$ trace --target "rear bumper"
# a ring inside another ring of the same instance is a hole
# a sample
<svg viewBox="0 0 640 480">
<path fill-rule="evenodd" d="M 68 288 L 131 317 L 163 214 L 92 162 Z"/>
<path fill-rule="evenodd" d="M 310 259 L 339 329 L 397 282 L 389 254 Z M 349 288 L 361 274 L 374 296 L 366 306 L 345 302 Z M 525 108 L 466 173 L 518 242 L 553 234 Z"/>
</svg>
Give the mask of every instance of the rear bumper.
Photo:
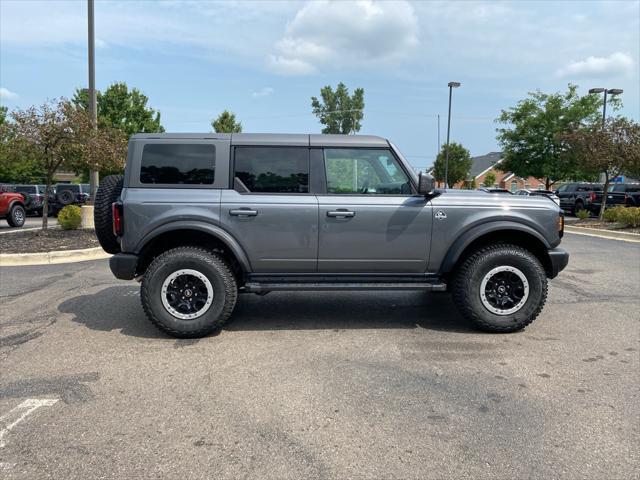
<svg viewBox="0 0 640 480">
<path fill-rule="evenodd" d="M 119 253 L 114 255 L 110 258 L 109 265 L 112 272 L 117 279 L 128 280 L 134 279 L 139 258 L 137 255 L 124 253 Z"/>
<path fill-rule="evenodd" d="M 547 272 L 549 278 L 555 278 L 558 274 L 561 271 L 567 266 L 569 259 L 569 253 L 559 248 L 555 248 L 548 251 L 548 255 L 550 260 L 550 266 L 551 268 L 549 272 Z"/>
</svg>

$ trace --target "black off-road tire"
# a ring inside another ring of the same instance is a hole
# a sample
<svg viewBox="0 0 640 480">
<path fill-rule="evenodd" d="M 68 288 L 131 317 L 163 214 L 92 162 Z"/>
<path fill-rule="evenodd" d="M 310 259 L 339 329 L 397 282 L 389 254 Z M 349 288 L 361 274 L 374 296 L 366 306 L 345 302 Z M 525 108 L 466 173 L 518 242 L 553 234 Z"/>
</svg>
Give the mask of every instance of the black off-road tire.
<svg viewBox="0 0 640 480">
<path fill-rule="evenodd" d="M 72 204 L 74 201 L 74 194 L 72 191 L 68 190 L 64 190 L 59 193 L 56 194 L 57 200 L 62 206 L 66 206 Z"/>
<path fill-rule="evenodd" d="M 123 186 L 123 175 L 112 175 L 104 178 L 101 182 L 97 191 L 94 206 L 94 222 L 96 235 L 102 248 L 108 253 L 115 254 L 120 252 L 120 246 L 116 236 L 113 232 L 112 204 L 119 199 Z"/>
<path fill-rule="evenodd" d="M 18 204 L 14 204 L 10 209 L 6 218 L 8 224 L 12 227 L 21 227 L 24 225 L 26 218 L 26 210 L 23 205 Z"/>
<path fill-rule="evenodd" d="M 180 338 L 196 338 L 205 336 L 222 327 L 228 320 L 236 304 L 238 289 L 236 280 L 234 275 L 224 259 L 217 254 L 198 247 L 179 247 L 167 251 L 155 258 L 145 272 L 141 287 L 141 299 L 144 311 L 151 322 L 161 330 L 172 336 Z M 192 269 L 204 275 L 210 281 L 213 291 L 213 302 L 205 313 L 196 318 L 188 320 L 178 318 L 166 309 L 162 301 L 162 284 L 172 273 L 183 269 Z"/>
<path fill-rule="evenodd" d="M 547 293 L 547 279 L 545 271 L 539 260 L 529 251 L 519 246 L 507 244 L 499 244 L 480 248 L 465 259 L 454 276 L 452 287 L 453 298 L 462 315 L 480 329 L 491 333 L 508 333 L 521 330 L 534 321 L 541 311 L 546 301 Z M 523 306 L 516 312 L 506 315 L 499 315 L 490 311 L 482 302 L 480 289 L 484 276 L 494 268 L 501 266 L 515 267 L 523 273 L 529 284 L 529 295 Z"/>
</svg>

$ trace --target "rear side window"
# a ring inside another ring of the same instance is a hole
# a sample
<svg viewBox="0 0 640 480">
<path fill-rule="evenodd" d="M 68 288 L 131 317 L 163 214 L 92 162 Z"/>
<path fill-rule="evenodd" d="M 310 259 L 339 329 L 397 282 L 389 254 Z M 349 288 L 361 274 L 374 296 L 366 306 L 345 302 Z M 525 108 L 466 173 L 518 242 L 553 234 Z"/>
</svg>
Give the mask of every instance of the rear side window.
<svg viewBox="0 0 640 480">
<path fill-rule="evenodd" d="M 290 147 L 236 147 L 235 151 L 234 172 L 234 187 L 238 192 L 267 193 L 309 193 L 309 152 L 308 148 Z"/>
<path fill-rule="evenodd" d="M 208 144 L 179 144 L 159 143 L 145 145 L 143 150 L 140 173 L 140 182 L 146 184 L 212 184 L 214 180 L 215 164 L 215 146 Z"/>
</svg>

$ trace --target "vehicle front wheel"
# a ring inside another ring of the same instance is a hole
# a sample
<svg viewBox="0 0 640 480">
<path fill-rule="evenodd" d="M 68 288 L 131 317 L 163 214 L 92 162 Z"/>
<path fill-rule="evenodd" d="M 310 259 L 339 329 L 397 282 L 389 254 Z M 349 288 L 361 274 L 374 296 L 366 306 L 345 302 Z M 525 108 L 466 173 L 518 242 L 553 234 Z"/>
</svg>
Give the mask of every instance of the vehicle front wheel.
<svg viewBox="0 0 640 480">
<path fill-rule="evenodd" d="M 8 213 L 7 218 L 7 223 L 12 227 L 21 227 L 24 225 L 26 217 L 26 212 L 25 208 L 21 205 L 14 205 Z"/>
<path fill-rule="evenodd" d="M 216 254 L 197 247 L 179 247 L 161 254 L 153 260 L 144 275 L 141 288 L 141 301 L 146 314 L 153 324 L 170 335 L 182 338 L 194 338 L 204 336 L 223 326 L 230 316 L 235 306 L 237 295 L 237 284 L 233 274 L 223 258 Z"/>
<path fill-rule="evenodd" d="M 506 333 L 521 330 L 535 320 L 546 302 L 547 290 L 547 280 L 545 272 L 539 260 L 530 251 L 515 245 L 499 244 L 479 249 L 466 258 L 456 273 L 453 281 L 452 290 L 455 303 L 464 316 L 482 330 L 495 333 Z"/>
</svg>

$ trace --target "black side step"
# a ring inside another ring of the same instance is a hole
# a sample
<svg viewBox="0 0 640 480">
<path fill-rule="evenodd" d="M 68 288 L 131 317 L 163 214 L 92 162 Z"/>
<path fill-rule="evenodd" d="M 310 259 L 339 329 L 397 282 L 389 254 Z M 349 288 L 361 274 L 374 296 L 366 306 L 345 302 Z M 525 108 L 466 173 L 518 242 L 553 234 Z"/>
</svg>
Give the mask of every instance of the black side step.
<svg viewBox="0 0 640 480">
<path fill-rule="evenodd" d="M 275 283 L 255 282 L 247 282 L 241 291 L 253 293 L 263 293 L 273 291 L 333 291 L 392 290 L 418 290 L 443 292 L 447 290 L 447 284 L 440 282 L 417 282 L 348 282 L 299 282 L 291 283 L 279 282 Z"/>
</svg>

